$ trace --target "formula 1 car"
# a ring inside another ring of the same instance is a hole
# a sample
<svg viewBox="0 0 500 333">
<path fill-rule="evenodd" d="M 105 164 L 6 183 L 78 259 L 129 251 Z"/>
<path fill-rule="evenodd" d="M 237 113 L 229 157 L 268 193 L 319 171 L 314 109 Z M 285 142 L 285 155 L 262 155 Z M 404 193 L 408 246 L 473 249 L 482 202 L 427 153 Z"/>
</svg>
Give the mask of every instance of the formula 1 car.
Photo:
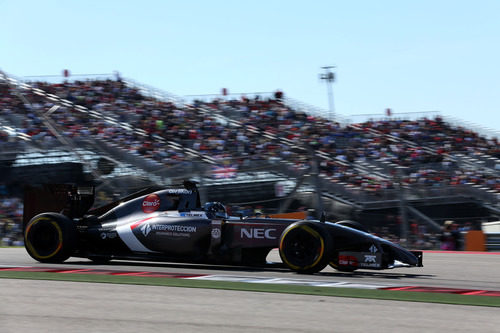
<svg viewBox="0 0 500 333">
<path fill-rule="evenodd" d="M 99 208 L 91 209 L 94 199 L 94 189 L 67 185 L 49 186 L 27 190 L 25 197 L 25 216 L 24 237 L 26 250 L 32 258 L 41 262 L 60 263 L 71 257 L 81 257 L 104 263 L 113 259 L 245 265 L 266 265 L 266 257 L 273 248 L 278 248 L 284 266 L 299 273 L 317 273 L 329 264 L 339 271 L 353 271 L 357 269 L 372 269 L 379 270 L 397 267 L 422 266 L 422 253 L 408 251 L 397 245 L 362 230 L 362 226 L 354 221 L 328 222 L 322 220 L 306 220 L 254 217 L 229 217 L 222 203 L 207 203 L 202 207 L 197 187 L 193 182 L 184 182 L 184 188 L 169 189 L 151 188 L 143 190 Z"/>
</svg>

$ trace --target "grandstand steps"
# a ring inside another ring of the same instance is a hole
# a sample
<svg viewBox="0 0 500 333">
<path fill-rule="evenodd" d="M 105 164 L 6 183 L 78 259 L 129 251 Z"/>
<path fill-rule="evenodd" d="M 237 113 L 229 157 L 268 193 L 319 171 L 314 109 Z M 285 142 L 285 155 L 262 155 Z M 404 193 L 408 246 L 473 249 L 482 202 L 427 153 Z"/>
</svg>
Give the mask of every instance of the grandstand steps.
<svg viewBox="0 0 500 333">
<path fill-rule="evenodd" d="M 263 206 L 267 203 L 273 203 L 274 206 L 277 201 L 274 193 L 275 185 L 275 181 L 264 181 L 258 182 L 252 181 L 254 182 L 236 183 L 230 183 L 200 187 L 200 191 L 204 191 L 208 201 L 218 201 L 223 202 L 231 206 L 259 206 L 259 205 Z"/>
<path fill-rule="evenodd" d="M 467 170 L 480 171 L 484 173 L 498 176 L 500 173 L 500 163 L 497 163 L 497 159 L 491 156 L 484 154 L 480 155 L 482 159 L 475 158 L 459 153 L 457 154 L 447 153 L 442 155 L 445 161 L 451 162 L 450 166 L 457 165 L 460 170 Z M 391 141 L 397 143 L 397 142 L 404 143 L 413 148 L 419 148 L 432 155 L 439 155 L 435 148 L 423 146 L 409 140 L 403 139 L 393 135 L 384 133 L 374 129 L 370 128 L 365 130 L 374 135 L 387 138 Z M 358 130 L 362 131 L 363 129 L 359 124 L 351 124 L 350 126 Z M 478 190 L 485 191 L 485 195 L 488 195 L 492 193 L 490 189 L 486 188 L 482 188 Z M 430 165 L 425 164 L 420 167 L 427 168 L 435 165 L 430 164 Z M 496 204 L 500 204 L 497 197 Z M 413 169 L 418 169 L 418 166 L 414 166 Z"/>
<path fill-rule="evenodd" d="M 486 167 L 500 171 L 500 159 L 486 154 L 480 153 L 476 154 L 475 157 L 481 161 Z"/>
<path fill-rule="evenodd" d="M 151 159 L 145 159 L 132 154 L 117 146 L 94 137 L 92 140 L 80 139 L 75 142 L 79 147 L 84 147 L 90 151 L 95 152 L 99 157 L 99 159 L 106 159 L 113 168 L 122 175 L 131 175 L 147 179 L 152 183 L 156 184 L 160 184 L 164 183 L 162 175 L 152 171 L 152 169 L 157 170 L 165 169 L 164 166 Z M 98 170 L 102 177 L 104 175 Z M 114 176 L 117 176 L 116 171 Z"/>
<path fill-rule="evenodd" d="M 498 175 L 500 175 L 500 159 L 484 154 L 479 154 L 475 156 L 469 156 L 462 154 L 455 154 L 454 156 L 465 168 L 469 169 L 473 169 L 480 170 L 487 173 Z"/>
<path fill-rule="evenodd" d="M 301 152 L 304 156 L 315 155 L 324 160 L 333 161 L 341 165 L 348 166 L 363 175 L 367 175 L 377 179 L 389 179 L 390 175 L 384 173 L 385 169 L 381 168 L 380 165 L 374 165 L 368 162 L 350 163 L 340 158 L 329 153 L 318 150 L 313 152 L 310 148 L 297 145 L 284 137 L 284 133 L 280 133 L 280 136 L 260 129 L 254 126 L 248 125 L 242 122 L 242 111 L 229 105 L 224 105 L 222 108 L 209 106 L 196 105 L 196 110 L 202 114 L 211 116 L 216 119 L 219 123 L 233 127 L 240 127 L 253 133 L 258 133 L 262 137 L 273 142 L 278 142 L 291 148 Z M 144 89 L 140 91 L 150 96 L 161 99 L 165 101 L 172 101 L 170 94 L 162 94 L 157 90 L 150 90 Z M 349 143 L 347 139 L 342 136 L 336 139 L 340 145 Z M 138 88 L 137 83 L 131 81 L 126 84 Z M 185 107 L 194 107 L 183 102 Z M 176 102 L 182 101 L 179 99 L 175 99 Z M 302 110 L 304 113 L 308 110 Z"/>
<path fill-rule="evenodd" d="M 6 133 L 15 141 L 19 140 L 26 141 L 30 141 L 30 137 L 21 130 L 19 126 L 12 122 L 11 119 L 10 115 L 6 115 L 8 116 L 4 116 L 0 117 L 0 131 L 2 131 Z"/>
<path fill-rule="evenodd" d="M 154 140 L 168 147 L 181 152 L 194 160 L 203 162 L 192 164 L 188 162 L 172 167 L 167 167 L 153 158 L 134 153 L 121 146 L 102 140 L 77 144 L 84 146 L 98 158 L 89 163 L 95 166 L 97 160 L 104 159 L 112 162 L 120 169 L 135 168 L 135 175 L 147 178 L 147 181 L 159 184 L 194 177 L 200 179 L 203 187 L 209 194 L 214 193 L 214 198 L 223 197 L 225 202 L 235 202 L 233 198 L 241 196 L 228 189 L 233 186 L 244 192 L 250 202 L 256 202 L 260 200 L 277 200 L 271 196 L 275 189 L 269 185 L 281 180 L 295 181 L 299 177 L 309 177 L 300 191 L 316 190 L 314 179 L 308 172 L 293 170 L 293 163 L 281 161 L 274 164 L 261 163 L 268 170 L 264 172 L 239 169 L 239 175 L 235 179 L 215 180 L 208 175 L 210 167 L 217 162 L 214 158 L 200 153 L 192 149 L 189 142 L 177 142 L 169 141 L 155 134 Z M 214 118 L 218 123 L 236 128 L 240 127 L 270 142 L 286 145 L 300 157 L 310 158 L 314 156 L 344 166 L 349 170 L 378 179 L 391 179 L 398 167 L 395 163 L 381 160 L 358 160 L 354 163 L 350 163 L 330 152 L 318 150 L 313 152 L 301 142 L 291 141 L 284 137 L 288 133 L 278 133 L 264 130 L 262 125 L 247 125 L 242 118 L 242 111 L 225 105 L 222 109 L 207 107 L 196 108 L 202 114 Z M 324 197 L 355 210 L 374 211 L 384 209 L 396 209 L 400 203 L 398 191 L 379 191 L 357 187 L 346 183 L 334 183 L 334 179 L 323 175 L 321 185 Z M 416 194 L 408 195 L 407 202 L 411 205 L 426 205 L 426 202 L 433 202 L 437 205 L 455 205 L 473 200 L 474 196 L 498 205 L 498 194 L 485 187 L 479 186 L 474 188 L 473 196 L 468 191 L 463 197 L 460 190 L 451 188 L 450 192 L 434 193 L 430 190 L 415 189 Z M 91 110 L 25 84 L 16 83 L 24 90 L 46 98 L 51 102 L 79 112 L 95 119 L 101 119 L 112 127 L 117 127 L 127 132 L 132 132 L 141 138 L 150 139 L 149 135 L 143 130 L 123 121 L 117 113 Z M 486 166 L 494 171 L 498 161 L 486 156 L 461 156 L 447 155 L 451 159 L 458 162 L 462 168 L 483 170 Z M 182 99 L 154 88 L 142 86 L 140 92 L 160 100 L 169 101 L 189 107 Z M 392 143 L 403 142 L 410 147 L 419 147 L 416 143 L 370 129 L 368 135 L 377 136 L 384 135 Z M 260 192 L 252 198 L 248 190 L 253 186 L 262 186 L 266 193 Z M 338 147 L 347 147 L 350 140 L 342 136 L 335 140 Z M 22 115 L 17 115 L 9 120 L 12 124 L 22 124 Z M 427 153 L 437 154 L 433 147 L 422 147 Z M 309 114 L 309 106 L 300 109 Z M 138 83 L 125 81 L 130 86 Z M 120 175 L 115 173 L 106 178 L 114 177 Z M 42 149 L 37 140 L 32 140 Z M 15 84 L 15 80 L 8 80 Z"/>
<path fill-rule="evenodd" d="M 111 158 L 104 152 L 89 144 L 84 140 L 76 140 L 72 143 L 75 148 L 65 146 L 55 139 L 48 141 L 41 140 L 40 142 L 34 141 L 30 139 L 28 142 L 23 141 L 19 142 L 9 143 L 5 146 L 12 150 L 9 156 L 9 150 L 3 150 L 0 154 L 0 160 L 4 159 L 10 156 L 10 165 L 9 182 L 18 182 L 24 179 L 43 183 L 50 182 L 72 182 L 91 181 L 97 173 L 103 178 L 110 178 L 118 176 L 129 175 L 144 176 L 146 173 L 139 170 L 132 165 L 119 162 Z M 103 172 L 99 168 L 103 159 L 111 162 L 112 167 L 109 172 Z M 37 175 L 33 175 L 31 169 L 36 170 L 36 168 L 47 169 Z M 73 169 L 78 165 L 84 175 L 78 175 L 78 171 L 63 171 Z M 54 170 L 62 169 L 49 177 L 45 173 L 49 173 L 51 168 Z M 69 178 L 63 175 L 68 173 L 76 175 L 73 181 Z M 13 156 L 12 149 L 14 149 L 15 153 Z M 97 178 L 93 180 L 100 182 Z"/>
<path fill-rule="evenodd" d="M 42 117 L 47 117 L 46 121 L 49 121 L 49 117 L 53 111 L 62 106 L 86 114 L 91 117 L 101 119 L 112 126 L 118 127 L 130 132 L 135 132 L 137 135 L 145 137 L 146 133 L 142 130 L 137 128 L 132 128 L 130 124 L 118 121 L 118 116 L 112 113 L 105 114 L 94 110 L 90 110 L 84 106 L 75 104 L 72 102 L 55 95 L 49 93 L 41 89 L 35 88 L 25 83 L 21 83 L 17 80 L 9 79 L 11 84 L 21 88 L 22 91 L 29 91 L 54 103 L 54 108 L 45 113 Z M 153 182 L 160 183 L 160 177 L 152 173 L 152 169 L 159 170 L 165 169 L 165 167 L 152 159 L 144 158 L 140 159 L 132 154 L 128 153 L 123 149 L 121 149 L 121 154 L 117 154 L 118 147 L 113 147 L 116 149 L 103 149 L 107 145 L 104 143 L 100 144 L 94 144 L 88 140 L 83 142 L 85 146 L 92 145 L 105 158 L 111 161 L 122 169 L 131 169 L 137 167 L 147 170 L 145 171 L 139 169 L 136 173 L 147 176 Z M 18 114 L 12 114 L 10 121 L 19 126 L 23 123 L 23 116 Z M 119 162 L 124 156 L 129 162 L 131 159 L 133 164 Z M 68 138 L 63 138 L 68 144 L 73 141 Z M 177 149 L 180 149 L 172 144 L 171 146 Z M 38 145 L 38 147 L 43 149 L 43 146 Z M 115 158 L 109 157 L 105 155 L 110 155 Z M 99 177 L 99 173 L 94 175 Z M 57 128 L 52 129 L 57 131 Z"/>
<path fill-rule="evenodd" d="M 361 174 L 368 175 L 377 179 L 387 180 L 391 179 L 390 172 L 383 164 L 381 165 L 373 161 L 366 159 L 368 160 L 357 159 L 353 164 L 355 169 Z"/>
<path fill-rule="evenodd" d="M 440 233 L 440 228 L 446 220 L 452 220 L 462 225 L 468 223 L 476 225 L 486 221 L 496 221 L 498 218 L 490 213 L 480 202 L 473 200 L 465 200 L 461 202 L 449 203 L 444 202 L 431 204 L 431 200 L 425 203 L 409 202 L 405 206 L 407 213 L 407 224 L 413 224 L 415 223 L 427 226 L 428 232 Z M 390 207 L 374 208 L 354 211 L 352 218 L 360 222 L 370 228 L 385 227 L 389 228 L 393 234 L 400 235 L 400 225 L 396 218 L 401 213 L 401 206 L 397 205 Z"/>
<path fill-rule="evenodd" d="M 441 225 L 439 224 L 431 218 L 421 212 L 417 209 L 407 204 L 406 208 L 407 212 L 419 221 L 419 222 L 427 224 L 431 230 L 437 232 L 441 231 Z"/>
<path fill-rule="evenodd" d="M 472 224 L 484 221 L 490 221 L 497 220 L 498 216 L 490 212 L 480 201 L 473 198 L 461 196 L 453 197 L 436 197 L 432 198 L 415 200 L 407 200 L 404 204 L 407 214 L 409 223 L 416 223 L 426 225 L 429 231 L 440 232 L 440 228 L 444 221 L 450 219 L 462 223 L 470 222 Z M 400 230 L 400 225 L 394 222 L 388 222 L 389 216 L 397 217 L 401 211 L 401 200 L 394 200 L 379 202 L 361 202 L 357 203 L 341 197 L 324 192 L 322 198 L 325 211 L 329 219 L 333 220 L 346 219 L 353 219 L 359 221 L 370 228 L 389 226 L 394 234 L 399 234 Z M 298 201 L 295 206 L 315 207 L 315 192 L 306 190 L 298 193 L 294 198 Z"/>
<path fill-rule="evenodd" d="M 25 116 L 20 114 L 12 113 L 5 115 L 2 116 L 2 122 L 8 123 L 11 126 L 18 129 L 23 127 L 23 123 L 25 119 Z"/>
<path fill-rule="evenodd" d="M 165 168 L 164 165 L 156 161 L 142 156 L 138 154 L 134 154 L 115 144 L 111 142 L 107 142 L 98 138 L 93 138 L 92 141 L 87 141 L 86 144 L 90 145 L 94 149 L 112 157 L 115 160 L 141 169 L 146 172 L 154 174 L 157 171 Z"/>
<path fill-rule="evenodd" d="M 65 183 L 88 184 L 92 180 L 88 173 L 84 172 L 82 164 L 73 162 L 62 162 L 58 163 L 37 165 L 25 165 L 11 168 L 8 181 L 9 184 L 32 184 Z"/>
<path fill-rule="evenodd" d="M 446 220 L 454 220 L 462 222 L 476 222 L 492 220 L 494 218 L 486 208 L 482 204 L 482 203 L 476 200 L 471 200 L 467 201 L 444 204 L 415 203 L 411 205 L 424 214 L 430 216 L 433 220 L 441 222 L 440 224 Z"/>
<path fill-rule="evenodd" d="M 483 207 L 489 210 L 490 214 L 494 216 L 498 219 L 500 219 L 500 208 L 498 207 L 494 207 L 490 205 L 486 204 L 483 204 Z"/>
<path fill-rule="evenodd" d="M 475 198 L 459 195 L 451 195 L 447 196 L 433 196 L 425 198 L 406 198 L 404 201 L 410 205 L 437 205 L 458 204 L 472 202 L 476 202 Z M 353 202 L 361 209 L 365 210 L 369 210 L 394 207 L 400 205 L 401 201 L 400 199 L 393 199 L 391 200 L 376 200 L 360 202 Z"/>
</svg>

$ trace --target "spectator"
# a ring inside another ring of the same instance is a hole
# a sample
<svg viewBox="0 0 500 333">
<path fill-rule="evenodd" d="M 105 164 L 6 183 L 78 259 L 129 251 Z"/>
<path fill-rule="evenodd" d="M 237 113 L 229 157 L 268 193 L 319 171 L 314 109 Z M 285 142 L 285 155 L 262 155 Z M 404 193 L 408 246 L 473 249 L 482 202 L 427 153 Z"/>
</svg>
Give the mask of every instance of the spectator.
<svg viewBox="0 0 500 333">
<path fill-rule="evenodd" d="M 450 220 L 446 220 L 444 224 L 442 232 L 440 239 L 441 243 L 441 250 L 451 251 L 460 249 L 460 235 L 457 224 Z"/>
</svg>

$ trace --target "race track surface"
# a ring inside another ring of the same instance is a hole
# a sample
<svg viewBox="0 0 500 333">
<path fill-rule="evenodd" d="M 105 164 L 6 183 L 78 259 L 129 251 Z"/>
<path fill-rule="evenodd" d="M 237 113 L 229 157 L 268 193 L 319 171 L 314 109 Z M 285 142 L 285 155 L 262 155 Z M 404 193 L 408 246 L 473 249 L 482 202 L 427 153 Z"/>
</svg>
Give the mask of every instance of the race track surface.
<svg viewBox="0 0 500 333">
<path fill-rule="evenodd" d="M 330 267 L 325 268 L 322 272 L 312 275 L 300 275 L 281 268 L 272 268 L 260 269 L 244 267 L 148 262 L 126 261 L 112 261 L 106 265 L 97 265 L 88 260 L 79 258 L 71 258 L 62 264 L 58 265 L 40 263 L 32 259 L 23 248 L 0 248 L 0 267 L 51 267 L 77 269 L 97 269 L 135 271 L 145 271 L 182 274 L 190 274 L 229 275 L 243 277 L 265 277 L 291 279 L 305 279 L 329 282 L 344 282 L 360 284 L 374 284 L 382 286 L 416 286 L 500 291 L 500 253 L 454 253 L 438 252 L 424 253 L 424 267 L 416 268 L 401 268 L 380 271 L 360 270 L 353 273 L 344 273 L 336 271 Z M 272 251 L 267 260 L 276 262 L 280 261 L 277 251 Z"/>
<path fill-rule="evenodd" d="M 0 279 L 0 333 L 23 332 L 186 332 L 417 332 L 496 332 L 500 326 L 499 308 L 351 298 L 190 288 L 127 285 L 11 279 Z M 72 269 L 97 269 L 127 271 L 148 271 L 160 273 L 226 275 L 253 277 L 272 277 L 288 279 L 308 279 L 329 282 L 348 282 L 362 284 L 441 287 L 489 290 L 500 290 L 500 256 L 495 254 L 451 253 L 424 253 L 424 267 L 376 271 L 361 270 L 354 273 L 341 273 L 329 268 L 318 274 L 305 276 L 277 268 L 259 270 L 250 268 L 161 263 L 130 262 L 118 261 L 105 265 L 96 265 L 87 260 L 73 258 L 60 265 L 38 263 L 28 256 L 24 248 L 0 248 L 0 267 L 26 267 Z M 277 252 L 272 252 L 268 259 L 278 260 Z"/>
<path fill-rule="evenodd" d="M 0 279 L 0 329 L 2 333 L 105 332 L 157 333 L 162 332 L 212 332 L 216 333 L 233 332 L 381 332 L 389 333 L 396 332 L 452 332 L 456 333 L 485 332 L 498 332 L 500 321 L 497 308 L 465 306 L 410 302 L 402 302 L 347 298 L 236 291 L 189 288 L 171 288 L 165 287 L 48 281 Z"/>
</svg>

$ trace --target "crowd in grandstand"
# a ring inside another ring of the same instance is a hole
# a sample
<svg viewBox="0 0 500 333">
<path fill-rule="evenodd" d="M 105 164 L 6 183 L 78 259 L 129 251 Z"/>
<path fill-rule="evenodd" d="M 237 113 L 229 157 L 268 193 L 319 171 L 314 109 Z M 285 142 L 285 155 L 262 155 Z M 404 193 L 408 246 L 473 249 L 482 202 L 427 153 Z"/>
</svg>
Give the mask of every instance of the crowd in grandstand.
<svg viewBox="0 0 500 333">
<path fill-rule="evenodd" d="M 443 183 L 435 179 L 441 179 L 451 184 L 470 181 L 497 188 L 499 184 L 491 184 L 495 181 L 481 173 L 473 173 L 452 168 L 440 170 L 437 175 L 424 166 L 433 163 L 448 166 L 452 163 L 447 155 L 464 150 L 472 153 L 480 151 L 495 157 L 500 157 L 500 149 L 496 138 L 486 139 L 473 132 L 458 128 L 453 128 L 439 119 L 422 119 L 415 121 L 372 121 L 350 126 L 343 126 L 325 119 L 297 112 L 283 103 L 280 95 L 274 98 L 262 99 L 258 97 L 227 100 L 217 99 L 207 103 L 196 101 L 191 105 L 177 105 L 141 95 L 137 89 L 129 87 L 119 80 L 81 81 L 52 84 L 41 82 L 32 83 L 34 87 L 96 112 L 101 116 L 96 116 L 62 105 L 50 114 L 64 134 L 70 137 L 90 135 L 111 142 L 131 152 L 170 165 L 186 159 L 185 153 L 168 147 L 154 139 L 156 135 L 220 160 L 231 159 L 241 164 L 248 159 L 290 160 L 298 165 L 307 164 L 310 155 L 305 151 L 295 148 L 309 146 L 315 150 L 325 152 L 335 159 L 352 163 L 359 159 L 385 161 L 414 168 L 413 176 L 406 181 L 435 185 Z M 42 114 L 50 110 L 56 103 L 32 90 L 20 91 L 26 98 L 23 102 L 11 87 L 2 85 L 0 105 L 2 114 L 20 113 L 26 116 L 22 125 L 22 130 L 36 140 L 53 140 L 51 133 L 42 123 Z M 390 182 L 366 177 L 355 172 L 352 166 L 325 159 L 321 164 L 321 169 L 335 180 L 352 181 L 354 185 L 368 183 L 380 182 L 383 188 Z M 231 126 L 214 116 L 218 112 L 225 115 L 235 115 L 243 126 Z M 143 130 L 145 137 L 119 124 L 130 124 L 132 128 Z M 287 138 L 286 144 L 276 138 Z M 273 134 L 273 138 L 262 134 Z"/>
<path fill-rule="evenodd" d="M 308 169 L 311 164 L 311 151 L 321 152 L 330 157 L 319 159 L 319 169 L 330 181 L 373 192 L 394 188 L 396 184 L 396 166 L 405 166 L 408 171 L 399 180 L 405 183 L 426 186 L 477 184 L 500 193 L 500 181 L 495 174 L 485 172 L 480 168 L 461 168 L 453 159 L 453 154 L 460 152 L 472 155 L 480 153 L 500 159 L 500 149 L 497 138 L 487 138 L 469 130 L 448 124 L 440 119 L 368 121 L 360 124 L 344 125 L 298 111 L 285 104 L 281 91 L 269 98 L 213 99 L 209 102 L 195 101 L 190 104 L 176 104 L 143 95 L 119 79 L 66 82 L 57 84 L 42 82 L 31 83 L 32 90 L 0 83 L 0 117 L 17 124 L 19 130 L 36 142 L 47 143 L 57 140 L 45 123 L 48 117 L 64 136 L 70 138 L 96 138 L 139 156 L 170 166 L 189 161 L 190 157 L 183 149 L 177 149 L 157 139 L 173 142 L 219 161 L 226 160 L 242 168 L 250 160 L 287 161 L 298 169 Z M 363 174 L 354 167 L 358 161 L 384 162 L 390 167 L 385 177 Z M 0 143 L 15 139 L 9 133 L 0 130 Z M 61 103 L 55 96 L 85 108 L 77 108 L 68 103 Z"/>
<path fill-rule="evenodd" d="M 382 133 L 391 135 L 401 139 L 408 140 L 421 146 L 435 148 L 438 154 L 466 152 L 472 155 L 479 153 L 484 153 L 500 159 L 500 147 L 498 143 L 498 138 L 487 138 L 472 131 L 459 126 L 452 126 L 444 122 L 439 117 L 434 120 L 428 119 L 422 119 L 415 121 L 381 121 L 369 122 L 362 124 L 364 129 L 374 129 Z"/>
<path fill-rule="evenodd" d="M 280 99 L 261 100 L 258 98 L 251 100 L 245 98 L 241 100 L 217 101 L 203 104 L 230 117 L 236 117 L 245 125 L 258 127 L 264 132 L 288 139 L 297 146 L 308 145 L 317 151 L 325 152 L 339 160 L 351 163 L 347 165 L 324 159 L 320 165 L 322 171 L 329 175 L 333 181 L 344 182 L 364 188 L 392 188 L 394 177 L 387 179 L 366 176 L 355 172 L 352 164 L 359 160 L 386 161 L 391 163 L 394 171 L 397 166 L 408 167 L 408 173 L 403 179 L 404 183 L 437 186 L 443 185 L 480 184 L 495 190 L 500 190 L 499 178 L 479 170 L 465 170 L 457 168 L 453 159 L 453 154 L 464 151 L 471 154 L 481 152 L 496 158 L 500 157 L 500 149 L 496 138 L 487 139 L 473 132 L 459 128 L 453 128 L 440 119 L 422 119 L 415 121 L 369 121 L 364 123 L 346 126 L 317 117 L 296 112 L 282 103 Z M 290 151 L 289 147 L 269 142 L 267 143 L 279 152 L 279 157 L 291 157 L 296 161 L 298 156 Z"/>
<path fill-rule="evenodd" d="M 22 199 L 9 195 L 5 185 L 0 184 L 0 246 L 22 245 L 23 243 L 22 226 L 23 206 Z"/>
</svg>

